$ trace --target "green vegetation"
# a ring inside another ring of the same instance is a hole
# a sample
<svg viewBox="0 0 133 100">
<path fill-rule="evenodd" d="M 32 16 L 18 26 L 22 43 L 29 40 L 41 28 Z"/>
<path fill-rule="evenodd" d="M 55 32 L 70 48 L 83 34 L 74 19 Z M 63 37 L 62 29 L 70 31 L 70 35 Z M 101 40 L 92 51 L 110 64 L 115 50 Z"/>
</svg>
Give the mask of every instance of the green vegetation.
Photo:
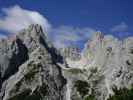
<svg viewBox="0 0 133 100">
<path fill-rule="evenodd" d="M 111 97 L 107 100 L 133 100 L 133 87 L 130 89 L 124 88 L 117 90 L 119 89 L 115 88 L 113 90 L 115 94 L 116 95 L 110 96 Z"/>
<path fill-rule="evenodd" d="M 87 82 L 78 80 L 78 81 L 75 82 L 75 86 L 77 90 L 80 94 L 82 97 L 83 97 L 88 94 L 89 90 L 89 86 L 90 87 L 88 83 Z"/>
<path fill-rule="evenodd" d="M 24 75 L 26 81 L 32 81 L 32 80 L 37 72 L 38 71 L 31 70 L 31 71 Z"/>
<path fill-rule="evenodd" d="M 27 89 L 22 92 L 18 94 L 17 94 L 9 99 L 7 100 L 25 100 L 26 97 L 30 94 L 31 90 L 29 89 Z"/>
<path fill-rule="evenodd" d="M 98 71 L 97 67 L 93 67 L 95 68 L 91 68 L 90 71 L 93 73 L 97 73 Z"/>
<path fill-rule="evenodd" d="M 28 73 L 25 74 L 24 77 L 26 81 L 32 81 L 32 80 L 36 74 L 37 73 L 38 73 L 41 66 L 41 64 L 40 63 L 36 64 L 32 63 L 29 63 L 28 66 L 28 71 L 29 69 Z"/>
<path fill-rule="evenodd" d="M 76 81 L 74 86 L 75 86 L 77 90 L 83 99 L 84 100 L 95 100 L 95 99 L 94 95 L 88 95 L 89 90 L 90 86 L 87 82 L 78 80 L 79 81 Z"/>
<path fill-rule="evenodd" d="M 9 99 L 7 100 L 41 100 L 47 97 L 45 96 L 48 94 L 47 87 L 47 85 L 43 84 L 42 86 L 38 86 L 35 91 L 31 94 L 32 91 L 29 89 L 27 89 L 22 92 L 17 94 Z M 46 99 L 46 100 L 47 100 L 48 99 Z"/>
<path fill-rule="evenodd" d="M 88 95 L 90 96 L 86 96 L 84 100 L 95 100 L 95 97 L 92 95 Z"/>
</svg>

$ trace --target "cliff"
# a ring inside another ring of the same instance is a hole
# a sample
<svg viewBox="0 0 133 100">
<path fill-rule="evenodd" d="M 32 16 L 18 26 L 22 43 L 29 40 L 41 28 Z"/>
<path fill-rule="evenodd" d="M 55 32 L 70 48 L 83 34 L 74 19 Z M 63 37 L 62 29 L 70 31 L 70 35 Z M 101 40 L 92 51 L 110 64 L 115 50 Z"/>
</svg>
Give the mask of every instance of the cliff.
<svg viewBox="0 0 133 100">
<path fill-rule="evenodd" d="M 0 66 L 1 72 L 1 98 L 0 100 L 41 100 L 45 98 L 47 100 L 64 100 L 65 98 L 65 87 L 66 81 L 64 77 L 62 75 L 61 68 L 56 64 L 57 62 L 61 63 L 63 62 L 63 58 L 59 54 L 55 48 L 50 43 L 45 36 L 41 27 L 42 26 L 36 25 L 30 25 L 29 28 L 22 30 L 20 33 L 16 34 L 15 38 L 13 39 L 7 40 L 3 40 L 0 42 L 1 46 L 0 48 L 1 52 Z"/>
<path fill-rule="evenodd" d="M 120 40 L 110 35 L 104 35 L 100 32 L 96 32 L 92 37 L 86 44 L 82 52 L 79 52 L 78 48 L 65 48 L 57 50 L 47 38 L 40 25 L 31 25 L 26 29 L 22 30 L 10 39 L 4 39 L 0 41 L 0 100 L 109 100 L 114 100 L 110 97 L 116 94 L 116 90 L 120 90 L 125 88 L 130 90 L 133 86 L 133 37 L 130 37 L 123 40 Z M 131 99 L 133 96 L 130 96 Z"/>
</svg>

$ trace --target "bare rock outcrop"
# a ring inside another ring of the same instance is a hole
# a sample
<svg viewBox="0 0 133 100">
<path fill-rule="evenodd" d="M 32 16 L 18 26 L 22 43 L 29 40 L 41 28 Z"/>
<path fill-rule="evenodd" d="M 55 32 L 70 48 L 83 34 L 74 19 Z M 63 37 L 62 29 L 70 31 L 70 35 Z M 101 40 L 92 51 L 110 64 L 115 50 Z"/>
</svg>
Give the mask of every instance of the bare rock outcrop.
<svg viewBox="0 0 133 100">
<path fill-rule="evenodd" d="M 0 52 L 2 56 L 0 56 L 1 58 L 0 62 L 1 74 L 1 93 L 0 91 L 1 98 L 0 100 L 65 100 L 65 89 L 66 81 L 64 77 L 62 75 L 61 68 L 55 63 L 63 63 L 63 59 L 62 57 L 47 39 L 40 25 L 30 25 L 28 29 L 25 29 L 18 33 L 13 40 L 9 42 L 9 40 L 4 40 L 0 43 L 1 45 L 1 52 Z"/>
</svg>

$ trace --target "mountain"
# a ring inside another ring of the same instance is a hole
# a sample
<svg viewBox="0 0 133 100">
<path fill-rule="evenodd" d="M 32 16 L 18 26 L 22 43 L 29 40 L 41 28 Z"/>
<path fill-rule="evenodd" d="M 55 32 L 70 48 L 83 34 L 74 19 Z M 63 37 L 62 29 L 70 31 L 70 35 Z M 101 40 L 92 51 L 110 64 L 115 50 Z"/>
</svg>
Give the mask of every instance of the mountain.
<svg viewBox="0 0 133 100">
<path fill-rule="evenodd" d="M 67 62 L 69 67 L 66 69 L 64 69 L 64 77 L 65 75 L 68 82 L 67 86 L 68 86 L 69 99 L 67 100 L 106 100 L 110 97 L 114 95 L 115 95 L 115 91 L 117 91 L 118 89 L 117 96 L 121 93 L 125 94 L 118 90 L 121 90 L 125 88 L 131 90 L 129 89 L 133 89 L 133 37 L 129 37 L 124 40 L 119 40 L 116 38 L 110 35 L 102 36 L 104 35 L 100 32 L 96 32 L 93 36 L 85 45 L 85 47 L 83 51 L 82 50 L 81 59 L 78 61 L 74 61 L 67 59 Z M 132 100 L 133 98 L 133 92 L 132 90 L 130 97 L 128 95 L 128 98 L 125 97 L 121 99 L 110 99 L 113 100 Z M 64 66 L 60 64 L 62 67 Z"/>
<path fill-rule="evenodd" d="M 41 26 L 37 24 L 36 25 L 32 24 L 26 29 L 24 29 L 18 33 L 13 37 L 5 39 L 0 40 L 0 100 L 109 100 L 114 100 L 113 97 L 116 100 L 132 100 L 133 96 L 132 87 L 133 89 L 133 37 L 129 37 L 123 40 L 120 40 L 110 35 L 103 36 L 102 32 L 96 32 L 92 37 L 85 45 L 83 51 L 79 52 L 78 48 L 72 47 L 64 48 L 57 50 L 48 39 L 43 31 Z M 124 97 L 124 92 L 120 92 L 125 90 L 127 94 Z M 127 95 L 131 94 L 128 98 Z"/>
<path fill-rule="evenodd" d="M 75 47 L 67 47 L 65 48 L 60 48 L 59 50 L 61 54 L 64 58 L 65 59 L 69 58 L 70 59 L 73 61 L 80 60 L 81 56 L 79 48 Z"/>
<path fill-rule="evenodd" d="M 1 54 L 0 58 L 1 57 L 0 61 L 1 61 L 0 65 L 1 71 L 1 98 L 0 100 L 41 100 L 46 98 L 46 100 L 64 100 L 65 96 L 65 90 L 66 80 L 62 75 L 61 69 L 56 63 L 58 62 L 62 64 L 63 60 L 62 56 L 57 53 L 57 51 L 47 40 L 44 33 L 43 32 L 41 26 L 37 25 L 32 25 L 28 28 L 23 30 L 19 33 L 16 35 L 14 39 L 6 40 L 2 40 L 0 44 L 1 44 Z"/>
</svg>

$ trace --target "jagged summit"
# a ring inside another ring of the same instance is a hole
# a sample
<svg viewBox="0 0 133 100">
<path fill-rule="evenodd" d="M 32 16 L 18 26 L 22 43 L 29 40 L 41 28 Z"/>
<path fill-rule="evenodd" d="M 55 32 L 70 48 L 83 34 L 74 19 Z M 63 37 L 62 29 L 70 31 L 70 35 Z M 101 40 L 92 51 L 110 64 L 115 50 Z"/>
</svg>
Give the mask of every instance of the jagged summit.
<svg viewBox="0 0 133 100">
<path fill-rule="evenodd" d="M 132 54 L 133 48 L 133 37 L 130 37 L 123 40 L 120 40 L 110 35 L 107 35 L 103 36 L 100 32 L 96 32 L 92 37 L 85 45 L 80 61 L 76 62 L 70 60 L 67 62 L 69 67 L 68 68 L 64 70 L 64 74 L 68 80 L 69 81 L 67 86 L 69 87 L 67 90 L 71 92 L 68 100 L 88 100 L 89 96 L 93 95 L 94 99 L 99 100 L 107 100 L 110 96 L 115 94 L 114 89 L 115 86 L 118 90 L 121 88 L 125 88 L 125 87 L 129 89 L 132 87 L 133 83 L 133 68 L 132 70 L 133 64 L 133 52 Z"/>
<path fill-rule="evenodd" d="M 49 44 L 44 42 L 47 42 L 45 34 L 44 34 L 41 26 L 37 24 L 36 25 L 32 24 L 34 25 L 30 25 L 27 29 L 25 29 L 18 33 L 14 36 L 12 38 L 11 36 L 9 40 L 7 39 L 9 38 L 1 40 L 0 45 L 1 63 L 1 76 L 3 81 L 9 77 L 12 73 L 15 73 L 18 68 L 18 66 L 19 66 L 25 62 L 23 61 L 25 61 L 29 58 L 29 54 L 31 53 L 40 46 L 41 46 L 42 43 L 45 43 L 47 47 L 46 46 L 47 50 L 49 48 L 48 46 Z M 10 66 L 12 67 L 9 67 Z"/>
<path fill-rule="evenodd" d="M 31 25 L 26 29 L 21 30 L 17 35 L 16 33 L 16 38 L 17 38 L 21 39 L 26 46 L 31 50 L 34 50 L 37 46 L 38 48 L 38 46 L 41 42 L 41 40 L 43 40 L 47 41 L 47 38 L 45 34 L 47 33 L 44 33 L 42 27 L 40 25 L 36 24 L 33 24 Z"/>
<path fill-rule="evenodd" d="M 43 98 L 47 98 L 49 100 L 63 100 L 64 97 L 65 99 L 65 92 L 63 92 L 65 88 L 66 81 L 62 75 L 60 67 L 55 63 L 60 62 L 60 63 L 64 62 L 62 57 L 53 46 L 47 39 L 47 38 L 43 32 L 42 28 L 40 25 L 36 24 L 37 25 L 31 25 L 26 29 L 23 30 L 16 34 L 12 40 L 2 40 L 2 42 L 0 42 L 0 75 L 1 81 L 0 86 L 0 100 L 34 100 L 39 100 Z"/>
<path fill-rule="evenodd" d="M 26 29 L 24 29 L 18 33 L 11 39 L 4 39 L 0 41 L 0 100 L 87 100 L 92 98 L 98 100 L 107 100 L 110 96 L 116 94 L 113 90 L 114 86 L 118 89 L 123 88 L 128 88 L 132 87 L 133 81 L 133 37 L 130 37 L 123 40 L 122 41 L 112 36 L 108 35 L 104 36 L 101 32 L 96 32 L 88 41 L 85 45 L 85 47 L 81 54 L 80 53 L 77 48 L 63 48 L 62 52 L 58 51 L 51 43 L 48 39 L 41 26 L 36 24 L 36 25 L 32 24 Z"/>
</svg>

